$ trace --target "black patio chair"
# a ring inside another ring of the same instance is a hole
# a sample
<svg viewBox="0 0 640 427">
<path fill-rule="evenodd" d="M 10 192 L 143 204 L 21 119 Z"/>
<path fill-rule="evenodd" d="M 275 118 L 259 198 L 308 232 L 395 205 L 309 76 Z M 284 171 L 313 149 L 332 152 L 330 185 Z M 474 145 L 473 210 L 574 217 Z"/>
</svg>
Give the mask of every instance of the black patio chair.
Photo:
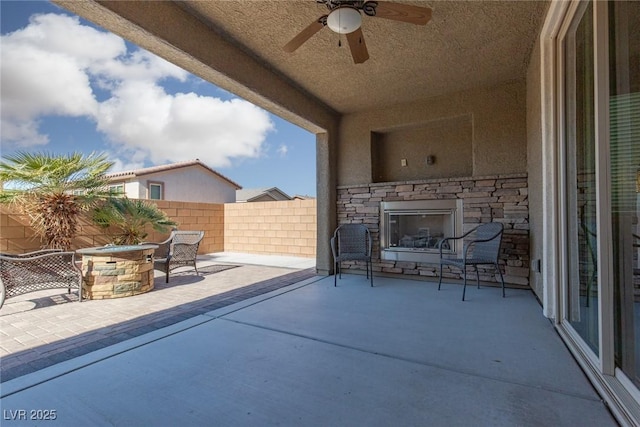
<svg viewBox="0 0 640 427">
<path fill-rule="evenodd" d="M 480 225 L 458 237 L 449 237 L 442 240 L 438 243 L 440 255 L 440 275 L 438 289 L 440 291 L 442 280 L 442 269 L 443 265 L 447 265 L 454 266 L 462 270 L 464 281 L 462 299 L 464 302 L 465 296 L 467 279 L 466 276 L 466 266 L 473 266 L 476 271 L 478 290 L 480 287 L 478 265 L 493 265 L 500 274 L 502 285 L 502 296 L 505 297 L 505 290 L 504 279 L 498 263 L 499 251 L 504 227 L 502 223 L 493 222 Z M 449 241 L 461 239 L 465 239 L 462 254 L 463 258 L 447 258 L 443 256 L 443 246 L 448 245 L 452 246 Z"/>
<path fill-rule="evenodd" d="M 155 251 L 154 256 L 154 268 L 162 271 L 166 273 L 166 283 L 169 283 L 169 273 L 176 268 L 186 266 L 193 266 L 197 275 L 198 273 L 196 263 L 196 259 L 199 245 L 204 236 L 204 231 L 182 231 L 174 230 L 166 241 L 158 243 L 153 243 L 159 246 Z"/>
<path fill-rule="evenodd" d="M 367 278 L 370 278 L 372 288 L 373 286 L 373 274 L 371 258 L 372 250 L 372 240 L 370 232 L 368 228 L 361 224 L 343 224 L 336 229 L 330 243 L 334 261 L 334 286 L 337 286 L 337 276 L 341 274 L 341 261 L 364 261 L 366 264 L 366 270 Z"/>
<path fill-rule="evenodd" d="M 5 299 L 30 292 L 48 289 L 62 288 L 67 289 L 70 295 L 72 288 L 78 291 L 78 301 L 82 302 L 82 271 L 75 265 L 75 252 L 64 252 L 59 249 L 47 249 L 21 254 L 0 253 L 0 308 L 4 303 Z"/>
</svg>

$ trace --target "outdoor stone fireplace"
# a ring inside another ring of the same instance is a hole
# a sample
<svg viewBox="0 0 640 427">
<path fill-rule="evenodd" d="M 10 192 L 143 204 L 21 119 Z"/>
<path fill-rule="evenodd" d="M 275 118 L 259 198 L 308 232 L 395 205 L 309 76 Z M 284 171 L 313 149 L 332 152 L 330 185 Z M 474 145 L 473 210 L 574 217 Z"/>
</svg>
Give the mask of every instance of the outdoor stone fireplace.
<svg viewBox="0 0 640 427">
<path fill-rule="evenodd" d="M 503 222 L 504 230 L 499 261 L 506 282 L 511 285 L 529 286 L 530 259 L 529 254 L 529 220 L 527 174 L 511 174 L 476 177 L 435 179 L 339 186 L 337 207 L 338 223 L 363 223 L 370 229 L 373 239 L 373 269 L 379 273 L 412 275 L 437 278 L 439 271 L 437 249 L 433 247 L 440 235 L 459 235 L 483 222 Z M 480 268 L 480 280 L 487 282 L 499 282 L 493 267 Z M 443 274 L 444 278 L 461 279 L 459 270 L 445 268 Z M 364 270 L 364 266 L 356 262 L 349 263 L 345 262 L 342 269 Z M 425 201 L 432 213 L 414 212 L 416 207 L 424 206 Z M 400 208 L 395 214 L 385 214 L 385 207 Z M 459 248 L 454 247 L 446 249 L 453 252 Z M 434 224 L 438 215 L 438 225 Z"/>
<path fill-rule="evenodd" d="M 384 260 L 425 262 L 438 262 L 439 256 L 438 241 L 447 236 L 453 236 L 461 234 L 463 222 L 463 204 L 461 199 L 448 199 L 444 200 L 417 200 L 380 202 L 381 219 L 380 224 L 380 258 Z M 443 248 L 443 253 L 454 254 L 460 250 L 460 245 L 448 245 Z"/>
</svg>

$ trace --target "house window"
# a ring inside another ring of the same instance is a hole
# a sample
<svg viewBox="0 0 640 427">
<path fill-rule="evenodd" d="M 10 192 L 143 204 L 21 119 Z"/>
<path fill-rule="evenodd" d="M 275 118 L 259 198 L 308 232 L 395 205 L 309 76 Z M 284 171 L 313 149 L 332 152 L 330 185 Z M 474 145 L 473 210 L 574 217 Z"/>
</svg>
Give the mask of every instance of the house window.
<svg viewBox="0 0 640 427">
<path fill-rule="evenodd" d="M 111 195 L 124 195 L 124 184 L 116 184 L 114 185 L 110 185 L 108 186 L 108 190 Z"/>
<path fill-rule="evenodd" d="M 153 182 L 155 183 L 149 183 L 148 186 L 149 196 L 148 198 L 152 200 L 162 200 L 163 198 L 163 183 Z"/>
</svg>

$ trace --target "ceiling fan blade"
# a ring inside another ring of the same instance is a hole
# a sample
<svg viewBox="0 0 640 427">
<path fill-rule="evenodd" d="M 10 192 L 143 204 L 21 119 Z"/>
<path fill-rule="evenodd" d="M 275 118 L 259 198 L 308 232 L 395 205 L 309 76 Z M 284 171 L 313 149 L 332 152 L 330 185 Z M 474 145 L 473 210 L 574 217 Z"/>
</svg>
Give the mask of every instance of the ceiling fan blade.
<svg viewBox="0 0 640 427">
<path fill-rule="evenodd" d="M 327 15 L 324 15 L 304 29 L 283 47 L 283 50 L 290 53 L 293 52 L 298 48 L 305 42 L 324 27 L 326 24 L 326 19 Z"/>
<path fill-rule="evenodd" d="M 351 33 L 346 34 L 347 39 L 351 52 L 353 59 L 356 64 L 362 63 L 369 59 L 368 51 L 365 43 L 363 34 L 361 28 L 358 28 L 357 30 Z"/>
<path fill-rule="evenodd" d="M 431 19 L 432 11 L 430 8 L 382 1 L 378 1 L 374 16 L 382 18 L 400 21 L 420 25 L 424 25 Z"/>
</svg>

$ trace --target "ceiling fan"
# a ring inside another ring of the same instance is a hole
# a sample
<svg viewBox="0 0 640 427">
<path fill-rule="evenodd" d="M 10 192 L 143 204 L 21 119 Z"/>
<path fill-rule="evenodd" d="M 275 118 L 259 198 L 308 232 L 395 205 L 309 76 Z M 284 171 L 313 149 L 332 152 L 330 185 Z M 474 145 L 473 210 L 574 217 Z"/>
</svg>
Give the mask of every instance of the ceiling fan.
<svg viewBox="0 0 640 427">
<path fill-rule="evenodd" d="M 431 18 L 432 12 L 430 8 L 383 1 L 324 0 L 316 0 L 317 3 L 325 5 L 329 11 L 328 15 L 323 15 L 304 29 L 282 48 L 287 52 L 293 52 L 320 30 L 326 26 L 336 33 L 345 34 L 348 42 L 353 59 L 356 64 L 365 62 L 369 57 L 361 28 L 362 20 L 362 12 L 368 16 L 383 18 L 419 25 L 425 25 Z"/>
</svg>

